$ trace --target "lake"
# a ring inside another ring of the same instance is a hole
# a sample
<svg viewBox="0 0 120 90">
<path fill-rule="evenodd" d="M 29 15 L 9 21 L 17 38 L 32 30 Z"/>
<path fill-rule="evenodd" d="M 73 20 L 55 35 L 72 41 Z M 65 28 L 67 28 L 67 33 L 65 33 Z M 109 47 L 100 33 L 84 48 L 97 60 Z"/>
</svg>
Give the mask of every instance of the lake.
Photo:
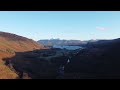
<svg viewBox="0 0 120 90">
<path fill-rule="evenodd" d="M 83 47 L 77 46 L 66 46 L 68 45 L 63 46 L 53 45 L 53 48 L 57 48 L 70 50 L 74 50 L 82 48 Z"/>
</svg>

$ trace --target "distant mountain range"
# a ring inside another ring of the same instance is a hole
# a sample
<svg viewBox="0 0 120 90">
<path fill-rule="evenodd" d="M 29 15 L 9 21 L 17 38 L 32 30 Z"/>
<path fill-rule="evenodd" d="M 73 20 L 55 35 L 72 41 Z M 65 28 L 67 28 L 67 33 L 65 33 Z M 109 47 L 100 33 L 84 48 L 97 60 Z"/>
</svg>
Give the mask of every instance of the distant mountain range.
<svg viewBox="0 0 120 90">
<path fill-rule="evenodd" d="M 39 40 L 38 43 L 40 43 L 46 46 L 60 45 L 84 45 L 88 43 L 89 42 L 96 42 L 98 40 L 90 40 L 86 41 L 76 40 L 67 40 L 53 39 L 46 39 L 42 40 Z"/>
</svg>

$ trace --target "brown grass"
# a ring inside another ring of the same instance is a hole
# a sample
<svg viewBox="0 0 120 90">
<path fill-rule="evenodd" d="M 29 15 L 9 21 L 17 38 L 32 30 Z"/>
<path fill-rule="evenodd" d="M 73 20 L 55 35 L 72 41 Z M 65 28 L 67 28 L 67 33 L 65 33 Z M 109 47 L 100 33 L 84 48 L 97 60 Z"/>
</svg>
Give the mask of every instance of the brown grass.
<svg viewBox="0 0 120 90">
<path fill-rule="evenodd" d="M 18 78 L 18 75 L 14 72 L 9 69 L 4 63 L 1 59 L 0 62 L 0 79 L 14 79 Z"/>
<path fill-rule="evenodd" d="M 35 49 L 43 49 L 44 47 L 45 46 L 41 45 L 34 41 L 30 39 L 28 39 L 24 37 L 13 34 L 2 32 L 0 32 L 0 79 L 14 79 L 18 78 L 18 76 L 15 72 L 10 70 L 4 63 L 5 62 L 1 60 L 4 58 L 8 58 L 11 57 L 15 55 L 15 53 L 11 53 L 10 50 L 13 52 L 20 52 L 31 51 Z"/>
</svg>

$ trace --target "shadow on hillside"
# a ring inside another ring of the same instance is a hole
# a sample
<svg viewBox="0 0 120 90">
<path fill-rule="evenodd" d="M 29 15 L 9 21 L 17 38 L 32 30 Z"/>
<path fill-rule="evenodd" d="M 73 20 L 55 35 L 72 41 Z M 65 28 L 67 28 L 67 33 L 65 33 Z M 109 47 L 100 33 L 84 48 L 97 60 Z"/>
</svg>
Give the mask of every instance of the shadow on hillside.
<svg viewBox="0 0 120 90">
<path fill-rule="evenodd" d="M 80 51 L 78 54 L 71 58 L 70 63 L 65 66 L 65 78 L 68 79 L 107 79 L 120 79 L 120 43 L 114 43 L 109 45 L 107 45 L 101 48 L 101 45 L 96 47 L 85 49 Z M 12 70 L 16 71 L 19 75 L 20 78 L 24 78 L 41 79 L 55 79 L 59 76 L 58 74 L 58 70 L 61 65 L 65 65 L 67 61 L 68 57 L 65 56 L 53 58 L 49 60 L 44 59 L 39 57 L 48 57 L 49 55 L 53 55 L 56 53 L 55 50 L 33 50 L 35 51 L 23 52 L 16 52 L 16 54 L 14 57 L 10 58 L 4 58 L 5 64 Z"/>
<path fill-rule="evenodd" d="M 69 73 L 72 75 L 67 75 L 67 77 L 69 76 L 71 78 L 78 76 L 80 76 L 77 78 L 88 79 L 120 79 L 120 40 L 115 40 L 117 41 L 105 42 L 98 44 L 100 43 L 98 43 L 94 45 L 90 48 L 88 48 L 82 51 L 82 50 L 74 57 L 73 58 L 71 61 L 66 67 L 65 71 L 67 74 Z"/>
<path fill-rule="evenodd" d="M 12 70 L 16 72 L 18 74 L 20 78 L 25 78 L 40 79 L 55 79 L 58 75 L 57 70 L 58 72 L 58 68 L 60 67 L 60 65 L 66 64 L 65 63 L 67 59 L 66 57 L 60 57 L 54 58 L 50 60 L 47 60 L 43 58 L 42 59 L 39 57 L 43 56 L 41 57 L 47 57 L 47 54 L 51 54 L 55 52 L 54 51 L 48 50 L 33 50 L 35 51 L 21 52 L 16 52 L 15 56 L 14 56 L 11 58 L 4 58 L 3 60 L 8 67 Z"/>
</svg>

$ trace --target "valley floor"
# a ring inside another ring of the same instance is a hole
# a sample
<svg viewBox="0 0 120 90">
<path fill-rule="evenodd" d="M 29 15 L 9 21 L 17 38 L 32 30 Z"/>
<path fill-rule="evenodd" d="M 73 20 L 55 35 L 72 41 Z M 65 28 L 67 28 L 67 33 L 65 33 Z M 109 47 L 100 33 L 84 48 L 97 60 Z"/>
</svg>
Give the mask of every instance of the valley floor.
<svg viewBox="0 0 120 90">
<path fill-rule="evenodd" d="M 59 73 L 59 67 L 62 65 L 66 65 L 67 62 L 70 57 L 68 56 L 74 55 L 79 51 L 73 51 L 65 50 L 59 49 L 61 50 L 55 49 L 47 49 L 43 50 L 37 50 L 26 52 L 16 52 L 15 56 L 14 56 L 10 58 L 5 58 L 3 59 L 8 67 L 10 64 L 12 68 L 15 68 L 10 70 L 14 70 L 10 72 L 13 72 L 14 71 L 18 73 L 20 79 L 21 78 L 40 78 L 44 79 L 48 78 L 48 79 L 52 78 L 56 79 L 59 74 L 58 71 Z"/>
</svg>

